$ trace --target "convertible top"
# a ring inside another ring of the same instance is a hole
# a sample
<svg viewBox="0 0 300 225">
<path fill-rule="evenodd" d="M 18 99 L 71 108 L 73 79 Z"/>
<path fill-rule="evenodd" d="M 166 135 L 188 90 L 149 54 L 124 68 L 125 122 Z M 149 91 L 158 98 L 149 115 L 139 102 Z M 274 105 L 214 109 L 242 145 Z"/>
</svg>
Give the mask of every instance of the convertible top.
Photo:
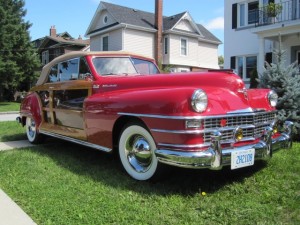
<svg viewBox="0 0 300 225">
<path fill-rule="evenodd" d="M 56 64 L 70 59 L 87 56 L 89 55 L 98 56 L 108 56 L 119 57 L 117 56 L 124 57 L 126 56 L 131 57 L 137 57 L 154 61 L 154 59 L 152 58 L 137 54 L 131 52 L 121 51 L 92 51 L 88 52 L 82 51 L 74 51 L 67 53 L 60 56 L 54 59 L 43 67 L 42 72 L 36 84 L 37 85 L 42 85 L 46 80 L 50 69 Z"/>
</svg>

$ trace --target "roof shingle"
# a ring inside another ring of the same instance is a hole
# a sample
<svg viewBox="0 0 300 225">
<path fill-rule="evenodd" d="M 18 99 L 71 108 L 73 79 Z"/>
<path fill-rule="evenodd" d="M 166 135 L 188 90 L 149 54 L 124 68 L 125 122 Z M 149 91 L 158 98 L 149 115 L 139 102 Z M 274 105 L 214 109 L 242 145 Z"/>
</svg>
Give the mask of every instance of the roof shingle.
<svg viewBox="0 0 300 225">
<path fill-rule="evenodd" d="M 156 29 L 155 24 L 155 14 L 148 12 L 131 8 L 113 4 L 106 2 L 102 2 L 103 5 L 109 13 L 113 16 L 117 23 L 122 24 L 128 24 L 140 27 L 151 29 Z M 187 12 L 182 12 L 168 17 L 164 16 L 163 19 L 163 30 L 164 32 L 172 29 L 175 25 Z M 217 42 L 221 43 L 221 41 L 217 38 L 202 25 L 200 24 L 196 24 L 200 31 L 203 36 L 202 39 L 210 41 Z M 96 32 L 91 30 L 89 34 Z"/>
</svg>

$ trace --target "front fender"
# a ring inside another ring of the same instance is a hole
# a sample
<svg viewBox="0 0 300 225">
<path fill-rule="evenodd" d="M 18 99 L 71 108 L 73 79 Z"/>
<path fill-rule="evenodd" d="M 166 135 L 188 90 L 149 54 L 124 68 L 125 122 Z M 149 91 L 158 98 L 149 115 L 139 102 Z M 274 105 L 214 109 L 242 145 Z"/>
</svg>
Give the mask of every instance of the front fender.
<svg viewBox="0 0 300 225">
<path fill-rule="evenodd" d="M 147 89 L 141 89 L 126 91 L 103 93 L 96 94 L 86 100 L 85 104 L 86 108 L 86 112 L 96 111 L 111 115 L 116 114 L 121 112 L 141 114 L 149 114 L 166 115 L 170 116 L 175 115 L 182 115 L 191 113 L 191 108 L 189 103 L 193 91 L 197 88 L 193 88 L 179 87 L 181 88 L 163 89 L 157 89 L 153 90 Z"/>
</svg>

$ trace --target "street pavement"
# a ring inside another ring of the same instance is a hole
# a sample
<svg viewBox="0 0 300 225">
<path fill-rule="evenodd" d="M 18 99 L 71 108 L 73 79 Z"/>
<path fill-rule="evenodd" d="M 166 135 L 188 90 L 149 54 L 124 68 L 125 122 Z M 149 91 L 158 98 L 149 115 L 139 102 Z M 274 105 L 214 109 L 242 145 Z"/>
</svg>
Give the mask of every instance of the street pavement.
<svg viewBox="0 0 300 225">
<path fill-rule="evenodd" d="M 16 119 L 19 115 L 19 113 L 17 112 L 6 112 L 2 113 L 1 111 L 0 116 L 0 122 L 3 121 L 16 121 Z"/>
<path fill-rule="evenodd" d="M 0 188 L 0 225 L 36 225 L 36 224 L 18 205 L 5 193 Z M 32 145 L 26 140 L 22 141 L 4 142 L 0 142 L 0 152 L 18 148 L 27 147 Z M 7 113 L 0 113 L 0 121 L 14 121 L 19 114 L 16 112 L 11 112 Z M 17 122 L 16 121 L 16 126 L 18 126 Z M 0 130 L 1 128 L 1 123 L 0 125 Z"/>
</svg>

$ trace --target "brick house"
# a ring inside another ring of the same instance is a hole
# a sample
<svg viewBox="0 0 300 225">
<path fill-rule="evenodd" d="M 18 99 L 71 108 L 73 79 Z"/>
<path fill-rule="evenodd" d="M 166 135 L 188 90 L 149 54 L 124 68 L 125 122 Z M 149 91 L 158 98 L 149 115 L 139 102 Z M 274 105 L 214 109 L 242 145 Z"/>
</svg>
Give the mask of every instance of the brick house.
<svg viewBox="0 0 300 225">
<path fill-rule="evenodd" d="M 46 36 L 42 38 L 34 40 L 33 42 L 34 46 L 38 49 L 38 53 L 40 56 L 40 58 L 43 66 L 55 58 L 61 55 L 71 51 L 85 51 L 89 50 L 89 40 L 83 40 L 80 36 L 78 39 L 74 39 L 68 32 L 59 33 L 59 35 L 56 31 L 56 30 L 55 26 L 51 26 L 49 36 Z"/>
</svg>

